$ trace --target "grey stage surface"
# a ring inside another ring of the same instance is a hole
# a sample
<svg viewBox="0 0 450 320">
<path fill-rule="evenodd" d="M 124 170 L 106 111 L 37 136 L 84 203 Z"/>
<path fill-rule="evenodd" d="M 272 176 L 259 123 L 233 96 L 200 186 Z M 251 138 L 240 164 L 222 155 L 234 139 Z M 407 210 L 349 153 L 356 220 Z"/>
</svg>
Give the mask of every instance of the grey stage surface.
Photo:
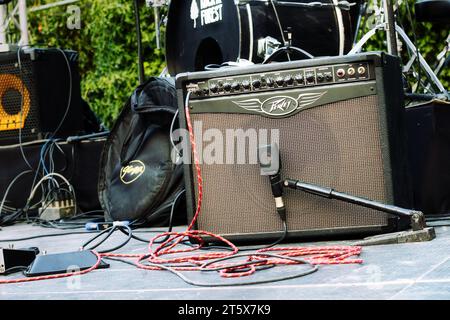
<svg viewBox="0 0 450 320">
<path fill-rule="evenodd" d="M 69 278 L 10 285 L 0 285 L 0 299 L 172 299 L 243 299 L 265 299 L 269 300 L 280 299 L 450 299 L 450 221 L 439 222 L 436 228 L 437 238 L 430 242 L 364 247 L 361 257 L 365 262 L 361 265 L 348 265 L 320 266 L 319 271 L 305 277 L 268 284 L 244 286 L 207 288 L 188 285 L 176 276 L 166 271 L 144 271 L 119 262 L 112 261 L 109 269 L 97 270 L 77 278 Z M 43 238 L 15 243 L 15 248 L 35 246 L 50 253 L 54 253 L 77 250 L 85 239 L 93 235 L 70 235 L 62 237 Z M 26 225 L 17 225 L 0 230 L 0 239 L 8 239 L 62 231 Z M 253 277 L 237 280 L 244 281 L 280 276 L 299 271 L 302 266 L 280 266 L 275 268 L 258 272 Z M 195 281 L 211 282 L 236 281 L 221 278 L 216 274 L 191 273 L 184 273 Z M 133 240 L 119 252 L 136 253 L 146 252 L 145 244 Z M 107 243 L 108 247 L 122 238 L 118 233 L 112 241 Z M 23 277 L 20 273 L 5 278 Z M 151 233 L 144 234 L 138 236 L 150 238 Z M 320 245 L 324 243 L 307 243 L 306 245 Z M 332 244 L 349 244 L 342 242 L 336 242 Z M 5 248 L 7 243 L 0 243 Z"/>
</svg>

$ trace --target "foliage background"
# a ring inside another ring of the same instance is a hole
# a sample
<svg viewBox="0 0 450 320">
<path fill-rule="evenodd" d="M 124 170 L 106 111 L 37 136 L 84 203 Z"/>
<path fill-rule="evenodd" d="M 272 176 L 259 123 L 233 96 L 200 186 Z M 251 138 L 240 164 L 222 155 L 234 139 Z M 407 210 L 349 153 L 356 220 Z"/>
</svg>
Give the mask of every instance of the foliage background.
<svg viewBox="0 0 450 320">
<path fill-rule="evenodd" d="M 43 11 L 29 12 L 29 26 L 31 43 L 43 46 L 55 46 L 78 51 L 80 55 L 80 69 L 82 80 L 82 92 L 83 96 L 108 127 L 111 125 L 126 100 L 138 83 L 137 54 L 137 48 L 135 30 L 133 0 L 81 0 L 75 4 L 81 8 L 81 29 L 71 30 L 67 28 L 67 20 L 70 15 L 67 11 L 67 6 L 61 6 Z M 141 14 L 142 30 L 146 75 L 158 75 L 162 70 L 165 64 L 163 50 L 155 50 L 155 27 L 152 9 L 146 7 L 141 0 Z M 430 64 L 434 63 L 436 55 L 442 50 L 444 42 L 449 32 L 448 28 L 428 23 L 416 23 L 416 33 L 420 50 Z M 412 28 L 407 19 L 407 14 L 404 3 L 400 12 L 400 21 L 412 40 L 413 36 Z M 28 8 L 54 2 L 57 0 L 27 0 Z M 382 38 L 379 34 L 369 45 L 367 49 L 383 48 Z M 441 78 L 446 88 L 450 88 L 450 71 L 448 67 L 443 73 Z M 414 18 L 414 0 L 407 0 L 411 9 Z"/>
<path fill-rule="evenodd" d="M 71 14 L 67 12 L 67 6 L 56 7 L 44 11 L 30 12 L 29 17 L 30 42 L 37 44 L 76 50 L 80 55 L 79 64 L 82 81 L 82 95 L 107 126 L 111 126 L 118 113 L 129 96 L 138 84 L 137 45 L 134 16 L 133 0 L 81 0 L 74 4 L 81 8 L 81 28 L 72 30 L 67 28 L 67 21 Z M 145 75 L 158 75 L 163 69 L 165 62 L 163 51 L 156 49 L 155 27 L 152 9 L 146 7 L 142 0 L 141 9 L 141 25 L 145 62 Z M 29 7 L 55 2 L 55 0 L 35 0 L 27 2 Z"/>
</svg>

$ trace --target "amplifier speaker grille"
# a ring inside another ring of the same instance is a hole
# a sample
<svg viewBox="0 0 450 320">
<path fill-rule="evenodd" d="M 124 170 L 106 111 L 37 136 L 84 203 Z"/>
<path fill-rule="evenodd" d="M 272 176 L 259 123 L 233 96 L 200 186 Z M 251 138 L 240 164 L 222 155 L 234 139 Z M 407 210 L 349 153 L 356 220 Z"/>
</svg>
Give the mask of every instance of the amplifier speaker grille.
<svg viewBox="0 0 450 320">
<path fill-rule="evenodd" d="M 19 131 L 22 141 L 44 138 L 48 134 L 52 133 L 59 127 L 55 137 L 65 137 L 81 133 L 83 128 L 81 103 L 80 82 L 78 71 L 77 53 L 72 51 L 62 51 L 55 49 L 45 49 L 31 48 L 20 52 L 20 65 L 17 51 L 13 51 L 0 53 L 0 144 L 4 145 L 18 143 Z M 71 96 L 70 107 L 68 100 Z"/>
<path fill-rule="evenodd" d="M 390 159 L 383 159 L 383 144 L 378 97 L 373 95 L 324 105 L 306 110 L 284 119 L 273 119 L 257 115 L 202 113 L 190 115 L 194 121 L 202 121 L 202 130 L 219 129 L 225 138 L 225 129 L 275 129 L 279 130 L 279 145 L 282 162 L 282 173 L 285 178 L 301 179 L 305 182 L 331 187 L 344 192 L 384 202 L 392 203 L 392 198 L 385 175 L 383 162 Z M 275 209 L 273 197 L 271 193 L 268 178 L 260 175 L 259 164 L 201 164 L 204 189 L 202 212 L 198 221 L 198 229 L 205 230 L 225 235 L 278 232 L 283 228 Z M 288 215 L 287 221 L 289 230 L 315 230 L 380 226 L 387 225 L 387 215 L 357 206 L 333 200 L 325 199 L 297 191 L 287 190 L 284 197 Z M 195 192 L 197 197 L 196 181 L 194 180 Z"/>
<path fill-rule="evenodd" d="M 0 130 L 2 138 L 14 137 L 18 135 L 18 130 L 21 126 L 21 135 L 24 138 L 37 134 L 39 126 L 39 110 L 36 106 L 37 102 L 36 92 L 34 88 L 35 79 L 32 71 L 33 69 L 32 60 L 24 60 L 21 64 L 23 68 L 19 69 L 17 60 L 3 61 L 0 65 L 0 90 L 1 94 L 0 107 L 0 112 L 1 116 L 0 123 Z M 21 121 L 26 125 L 19 125 Z M 22 109 L 22 116 L 20 114 Z"/>
</svg>

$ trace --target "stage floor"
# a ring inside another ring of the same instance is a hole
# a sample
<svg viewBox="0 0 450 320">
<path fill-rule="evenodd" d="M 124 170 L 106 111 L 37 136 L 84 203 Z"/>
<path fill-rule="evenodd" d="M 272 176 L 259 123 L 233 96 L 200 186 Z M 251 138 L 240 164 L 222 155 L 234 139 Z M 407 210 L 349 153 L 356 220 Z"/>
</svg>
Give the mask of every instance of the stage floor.
<svg viewBox="0 0 450 320">
<path fill-rule="evenodd" d="M 111 268 L 98 270 L 77 278 L 68 278 L 20 284 L 0 285 L 0 299 L 138 299 L 196 299 L 270 300 L 283 299 L 450 299 L 450 221 L 429 223 L 436 227 L 437 238 L 431 242 L 372 246 L 364 247 L 361 256 L 365 263 L 359 265 L 341 265 L 321 266 L 317 272 L 301 278 L 268 284 L 243 286 L 206 288 L 189 285 L 173 274 L 166 271 L 145 271 L 119 262 L 109 261 Z M 93 235 L 68 235 L 24 241 L 15 243 L 15 248 L 36 246 L 48 253 L 55 253 L 77 250 L 84 240 Z M 26 225 L 18 225 L 4 228 L 0 232 L 0 240 L 60 232 L 62 231 Z M 298 272 L 302 266 L 278 266 L 278 267 L 258 272 L 250 278 L 236 280 L 245 281 L 276 277 Z M 235 281 L 221 278 L 215 273 L 199 273 L 187 272 L 186 275 L 193 280 L 204 282 Z M 137 253 L 146 252 L 145 244 L 132 240 L 126 247 L 118 252 Z M 108 246 L 120 242 L 121 234 L 116 234 Z M 10 279 L 23 276 L 17 274 L 0 279 Z M 141 237 L 150 237 L 151 233 L 146 234 L 140 233 Z M 308 243 L 305 245 L 321 245 L 326 243 Z M 0 241 L 0 246 L 7 247 L 7 243 Z M 334 242 L 331 244 L 348 244 L 348 242 Z"/>
</svg>

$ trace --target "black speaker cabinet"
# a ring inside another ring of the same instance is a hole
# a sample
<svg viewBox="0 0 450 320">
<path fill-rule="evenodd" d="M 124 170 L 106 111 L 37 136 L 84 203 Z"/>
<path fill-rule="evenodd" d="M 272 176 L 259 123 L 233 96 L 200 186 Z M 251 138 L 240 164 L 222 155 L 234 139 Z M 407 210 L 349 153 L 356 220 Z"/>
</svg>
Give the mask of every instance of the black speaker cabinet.
<svg viewBox="0 0 450 320">
<path fill-rule="evenodd" d="M 450 171 L 449 167 L 450 161 L 450 103 L 437 100 L 426 102 L 416 103 L 406 109 L 406 115 L 408 132 L 410 169 L 413 180 L 414 202 L 414 207 L 422 211 L 427 215 L 450 214 Z"/>
<path fill-rule="evenodd" d="M 186 129 L 184 102 L 189 91 L 189 111 L 200 158 L 204 158 L 200 165 L 203 182 L 203 201 L 196 228 L 222 235 L 232 240 L 267 240 L 280 238 L 282 224 L 276 210 L 268 177 L 260 175 L 260 167 L 255 158 L 258 146 L 273 140 L 272 133 L 277 133 L 282 165 L 281 176 L 336 189 L 351 194 L 408 208 L 412 207 L 411 193 L 407 165 L 404 114 L 400 63 L 397 58 L 383 53 L 367 53 L 352 56 L 324 58 L 239 68 L 228 68 L 222 71 L 189 73 L 178 76 L 177 82 L 181 127 Z M 287 189 L 284 196 L 287 213 L 287 223 L 290 237 L 306 237 L 373 234 L 398 230 L 397 220 L 389 215 L 372 210 Z M 185 169 L 187 204 L 190 218 L 195 211 L 198 195 L 195 167 L 187 162 Z M 223 140 L 223 150 L 218 147 L 217 140 Z M 251 132 L 257 132 L 256 140 Z"/>
<path fill-rule="evenodd" d="M 74 188 L 77 198 L 77 204 L 79 209 L 85 212 L 101 209 L 98 197 L 97 187 L 99 172 L 99 166 L 101 153 L 105 142 L 105 138 L 98 138 L 96 139 L 85 139 L 80 141 L 68 143 L 63 141 L 58 143 L 61 149 L 52 153 L 55 171 L 67 178 Z M 29 169 L 26 164 L 23 158 L 20 146 L 16 145 L 0 146 L 0 199 L 3 199 L 7 188 L 17 175 Z M 35 173 L 33 172 L 24 175 L 15 182 L 7 196 L 5 204 L 10 207 L 17 208 L 23 208 L 32 189 Z M 41 151 L 45 142 L 32 142 L 26 143 L 22 146 L 23 152 L 29 162 L 34 168 L 38 167 Z M 36 200 L 41 196 L 39 190 L 36 196 Z M 45 162 L 48 166 L 48 157 Z"/>
<path fill-rule="evenodd" d="M 42 138 L 57 131 L 54 137 L 65 137 L 78 134 L 82 131 L 83 125 L 80 88 L 80 80 L 78 72 L 78 54 L 73 51 L 64 51 L 56 49 L 43 49 L 32 48 L 21 50 L 19 56 L 17 51 L 12 51 L 0 53 L 0 145 L 18 143 L 19 132 L 23 141 L 27 141 Z"/>
</svg>

